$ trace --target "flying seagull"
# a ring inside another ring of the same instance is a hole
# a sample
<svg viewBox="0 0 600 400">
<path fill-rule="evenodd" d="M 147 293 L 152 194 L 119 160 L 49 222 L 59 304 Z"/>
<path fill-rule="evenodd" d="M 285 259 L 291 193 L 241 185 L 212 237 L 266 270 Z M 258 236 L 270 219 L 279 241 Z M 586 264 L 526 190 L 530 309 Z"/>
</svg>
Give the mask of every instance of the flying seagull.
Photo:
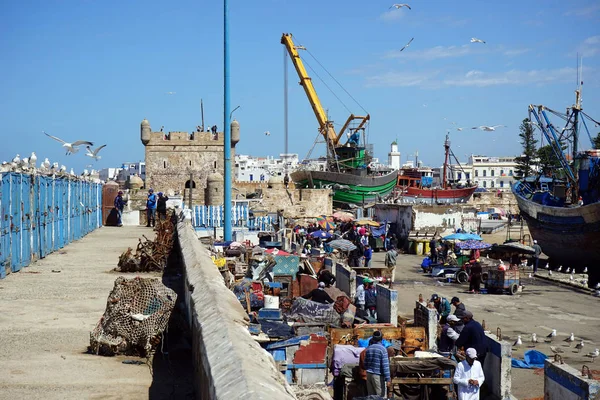
<svg viewBox="0 0 600 400">
<path fill-rule="evenodd" d="M 173 95 L 177 93 L 173 91 L 172 91 L 168 92 L 165 93 L 168 95 Z"/>
<path fill-rule="evenodd" d="M 85 155 L 92 158 L 97 161 L 100 160 L 101 156 L 98 155 L 99 151 L 105 147 L 107 146 L 105 145 L 103 145 L 93 150 L 92 149 L 90 146 L 86 146 L 87 152 Z"/>
<path fill-rule="evenodd" d="M 409 47 L 409 46 L 414 39 L 414 38 L 415 37 L 411 38 L 407 44 L 400 49 L 400 53 L 401 52 L 408 47 Z"/>
<path fill-rule="evenodd" d="M 485 131 L 491 132 L 496 130 L 496 128 L 503 127 L 505 127 L 505 125 L 496 125 L 494 126 L 484 126 L 474 127 L 472 128 L 473 130 L 478 129 Z"/>
<path fill-rule="evenodd" d="M 66 155 L 77 153 L 79 150 L 78 146 L 84 145 L 89 146 L 93 146 L 93 143 L 88 141 L 83 141 L 79 140 L 72 143 L 68 143 L 61 139 L 57 137 L 50 135 L 44 131 L 42 131 L 45 135 L 61 143 L 63 143 L 62 147 L 63 147 L 67 150 Z"/>
<path fill-rule="evenodd" d="M 481 43 L 485 44 L 486 42 L 483 40 L 476 38 L 472 37 L 474 38 L 471 38 L 470 42 L 473 43 Z"/>
<path fill-rule="evenodd" d="M 267 136 L 270 136 L 270 134 L 271 136 L 270 131 L 266 131 L 264 134 Z"/>
<path fill-rule="evenodd" d="M 399 9 L 403 7 L 405 7 L 409 9 L 410 11 L 411 9 L 411 7 L 407 4 L 401 3 L 403 4 L 392 4 L 394 5 L 390 6 L 390 9 L 394 8 Z"/>
</svg>

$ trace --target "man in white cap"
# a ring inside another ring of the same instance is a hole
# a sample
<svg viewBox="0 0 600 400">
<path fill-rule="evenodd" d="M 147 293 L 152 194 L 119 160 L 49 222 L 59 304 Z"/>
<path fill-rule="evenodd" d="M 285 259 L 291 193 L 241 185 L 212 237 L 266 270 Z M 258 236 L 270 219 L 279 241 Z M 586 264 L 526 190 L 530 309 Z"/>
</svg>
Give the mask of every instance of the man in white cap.
<svg viewBox="0 0 600 400">
<path fill-rule="evenodd" d="M 537 241 L 538 240 L 534 240 L 532 248 L 534 249 L 533 262 L 533 273 L 536 273 L 538 268 L 539 261 L 539 257 L 542 252 L 542 250 Z"/>
<path fill-rule="evenodd" d="M 458 400 L 479 400 L 480 396 L 479 397 L 480 388 L 484 381 L 484 375 L 481 364 L 477 359 L 477 351 L 473 348 L 468 348 L 466 351 L 466 359 L 458 364 L 454 376 L 453 381 L 458 387 Z"/>
</svg>

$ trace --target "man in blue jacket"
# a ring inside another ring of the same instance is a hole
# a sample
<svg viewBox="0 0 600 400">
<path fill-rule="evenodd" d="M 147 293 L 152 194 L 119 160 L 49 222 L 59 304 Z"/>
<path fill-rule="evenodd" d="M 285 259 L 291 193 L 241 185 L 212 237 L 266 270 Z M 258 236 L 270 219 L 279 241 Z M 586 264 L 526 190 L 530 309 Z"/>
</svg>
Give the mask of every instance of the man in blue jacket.
<svg viewBox="0 0 600 400">
<path fill-rule="evenodd" d="M 146 207 L 147 211 L 147 223 L 146 227 L 155 227 L 156 213 L 157 201 L 157 197 L 152 188 L 150 188 L 148 194 Z"/>
<path fill-rule="evenodd" d="M 464 323 L 464 327 L 455 343 L 457 348 L 464 347 L 465 349 L 474 348 L 477 352 L 477 358 L 481 363 L 482 367 L 484 365 L 484 361 L 487 353 L 487 340 L 485 333 L 481 324 L 473 319 L 473 313 L 467 310 L 464 314 L 463 319 Z"/>
</svg>

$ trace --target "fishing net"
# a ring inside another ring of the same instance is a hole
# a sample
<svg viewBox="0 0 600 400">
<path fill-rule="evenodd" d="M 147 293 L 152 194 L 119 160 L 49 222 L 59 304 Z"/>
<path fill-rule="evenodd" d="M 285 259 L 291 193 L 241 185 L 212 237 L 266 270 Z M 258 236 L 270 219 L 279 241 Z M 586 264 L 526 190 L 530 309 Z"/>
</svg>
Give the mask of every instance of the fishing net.
<svg viewBox="0 0 600 400">
<path fill-rule="evenodd" d="M 118 277 L 115 282 L 114 287 L 108 297 L 106 309 L 102 317 L 90 335 L 90 342 L 89 351 L 94 354 L 111 355 L 121 354 L 147 356 L 160 341 L 160 335 L 166 328 L 177 298 L 176 292 L 165 286 L 157 278 L 139 278 L 127 279 L 123 277 Z"/>
</svg>

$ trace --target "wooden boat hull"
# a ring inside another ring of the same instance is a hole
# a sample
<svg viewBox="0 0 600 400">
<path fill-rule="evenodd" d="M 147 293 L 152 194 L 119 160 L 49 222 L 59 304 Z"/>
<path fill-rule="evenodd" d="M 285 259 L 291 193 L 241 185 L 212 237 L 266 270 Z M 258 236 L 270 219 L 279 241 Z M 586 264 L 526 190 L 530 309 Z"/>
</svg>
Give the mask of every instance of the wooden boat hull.
<svg viewBox="0 0 600 400">
<path fill-rule="evenodd" d="M 467 188 L 455 189 L 423 189 L 412 187 L 402 187 L 398 186 L 399 194 L 398 199 L 402 202 L 416 204 L 449 204 L 466 203 L 470 198 L 476 189 L 476 186 Z"/>
<path fill-rule="evenodd" d="M 530 233 L 553 263 L 557 263 L 568 267 L 575 268 L 579 271 L 586 267 L 590 273 L 590 280 L 597 282 L 600 275 L 600 202 L 587 205 L 571 207 L 563 207 L 545 206 L 532 201 L 520 194 L 519 183 L 512 186 L 521 214 L 527 222 Z"/>
<path fill-rule="evenodd" d="M 393 171 L 387 174 L 379 176 L 360 176 L 347 173 L 340 173 L 323 171 L 299 170 L 292 173 L 291 177 L 296 186 L 302 188 L 325 188 L 329 187 L 334 191 L 333 200 L 337 202 L 352 204 L 358 204 L 376 201 L 391 193 L 396 184 L 397 175 L 397 171 Z"/>
</svg>

